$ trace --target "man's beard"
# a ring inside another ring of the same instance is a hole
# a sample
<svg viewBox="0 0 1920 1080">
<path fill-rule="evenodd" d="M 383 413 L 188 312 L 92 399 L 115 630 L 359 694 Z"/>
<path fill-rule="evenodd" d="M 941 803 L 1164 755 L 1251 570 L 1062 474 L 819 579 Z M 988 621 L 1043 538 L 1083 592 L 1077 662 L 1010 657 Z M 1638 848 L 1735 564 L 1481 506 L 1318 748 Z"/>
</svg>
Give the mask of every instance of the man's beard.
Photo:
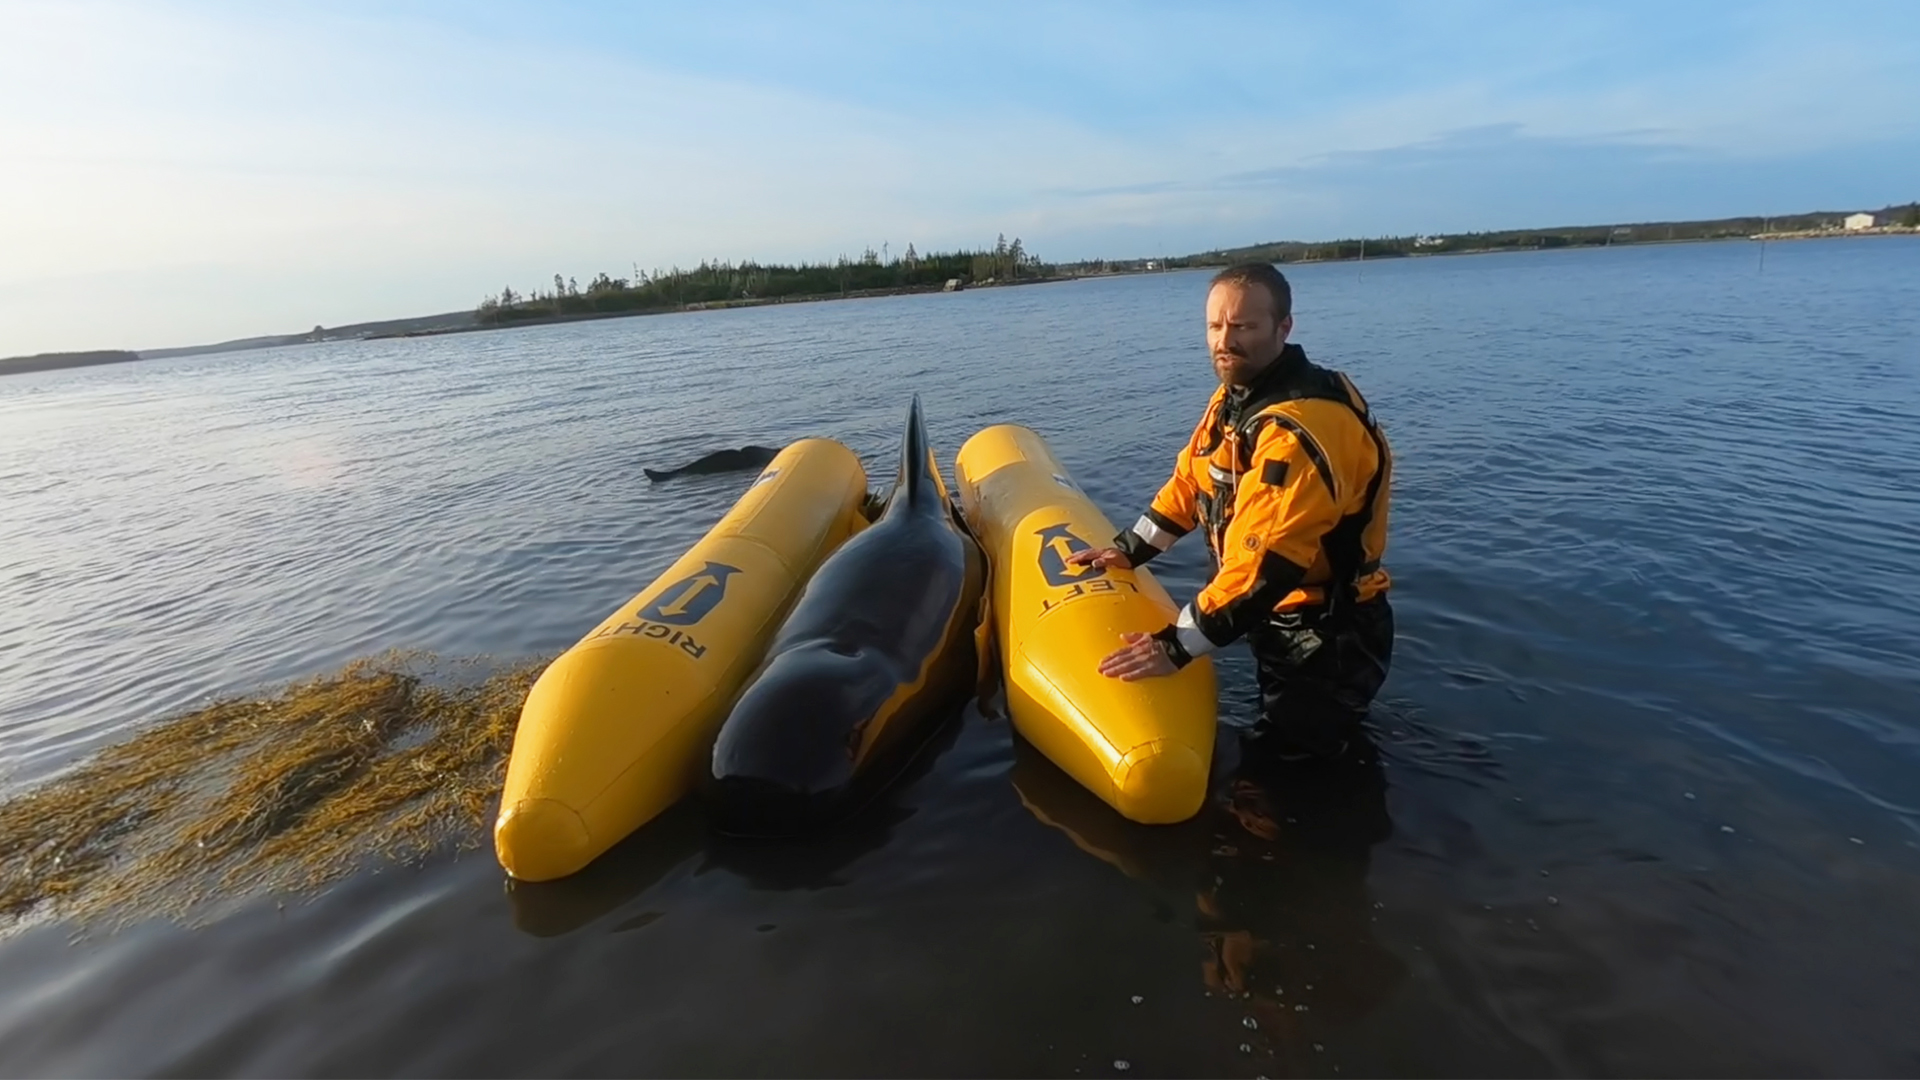
<svg viewBox="0 0 1920 1080">
<path fill-rule="evenodd" d="M 1254 376 L 1253 364 L 1245 353 L 1230 346 L 1224 353 L 1215 353 L 1213 357 L 1214 368 L 1217 376 L 1223 384 L 1229 385 L 1244 384 Z"/>
</svg>

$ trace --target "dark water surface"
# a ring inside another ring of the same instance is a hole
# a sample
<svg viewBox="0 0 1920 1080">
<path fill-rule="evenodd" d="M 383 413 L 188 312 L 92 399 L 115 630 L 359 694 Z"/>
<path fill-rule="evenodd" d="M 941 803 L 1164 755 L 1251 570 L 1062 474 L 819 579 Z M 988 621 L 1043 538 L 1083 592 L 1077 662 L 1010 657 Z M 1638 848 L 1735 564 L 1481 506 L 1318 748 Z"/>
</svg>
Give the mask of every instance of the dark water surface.
<svg viewBox="0 0 1920 1080">
<path fill-rule="evenodd" d="M 1252 671 L 1242 646 L 1223 660 L 1223 725 L 1213 801 L 1195 822 L 1161 830 L 1125 824 L 1014 739 L 1007 724 L 969 710 L 925 770 L 847 831 L 785 850 L 722 845 L 682 806 L 565 885 L 509 889 L 488 851 L 360 875 L 317 896 L 238 901 L 196 930 L 155 918 L 113 935 L 42 924 L 0 938 L 0 1071 L 10 1075 L 1034 1074 L 1055 1075 L 1913 1075 L 1920 1072 L 1920 334 L 1920 241 L 1884 238 L 1775 244 L 1722 244 L 1297 267 L 1297 342 L 1354 377 L 1384 419 L 1399 456 L 1392 540 L 1399 647 L 1373 726 L 1384 765 L 1334 777 L 1282 776 L 1240 760 L 1234 730 L 1253 719 Z M 417 340 L 325 345 L 8 377 L 0 395 L 0 793 L 36 783 L 132 728 L 215 695 L 254 690 L 395 647 L 516 661 L 556 654 L 674 561 L 744 490 L 746 474 L 649 485 L 639 471 L 721 447 L 822 435 L 843 439 L 888 483 L 908 394 L 920 392 L 943 467 L 969 433 L 1004 419 L 1038 428 L 1115 522 L 1129 522 L 1158 485 L 1211 387 L 1202 345 L 1203 274 L 1171 274 L 1015 289 L 636 319 Z M 1200 585 L 1204 556 L 1192 540 L 1155 567 L 1182 601 Z"/>
</svg>

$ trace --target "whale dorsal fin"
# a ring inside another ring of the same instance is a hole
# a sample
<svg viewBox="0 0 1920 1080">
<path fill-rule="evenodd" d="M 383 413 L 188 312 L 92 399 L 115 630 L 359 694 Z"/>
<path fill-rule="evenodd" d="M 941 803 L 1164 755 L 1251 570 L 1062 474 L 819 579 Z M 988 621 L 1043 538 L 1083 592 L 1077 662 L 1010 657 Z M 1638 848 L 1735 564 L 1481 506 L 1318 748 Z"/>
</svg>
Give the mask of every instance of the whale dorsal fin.
<svg viewBox="0 0 1920 1080">
<path fill-rule="evenodd" d="M 945 503 L 945 486 L 938 473 L 933 454 L 926 437 L 919 397 L 917 393 L 912 398 L 903 439 L 896 498 L 903 498 L 908 505 L 916 508 Z"/>
</svg>

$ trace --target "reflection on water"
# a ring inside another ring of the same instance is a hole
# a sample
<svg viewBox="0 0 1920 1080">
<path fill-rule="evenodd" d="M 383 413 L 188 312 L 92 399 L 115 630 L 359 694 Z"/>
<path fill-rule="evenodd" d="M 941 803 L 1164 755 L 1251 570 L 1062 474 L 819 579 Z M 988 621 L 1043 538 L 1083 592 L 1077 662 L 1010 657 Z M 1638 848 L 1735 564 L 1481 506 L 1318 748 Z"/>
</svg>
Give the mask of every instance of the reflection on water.
<svg viewBox="0 0 1920 1080">
<path fill-rule="evenodd" d="M 924 742 L 891 774 L 864 789 L 866 803 L 857 806 L 837 824 L 800 837 L 759 838 L 713 833 L 708 846 L 709 863 L 736 875 L 752 888 L 776 891 L 792 889 L 811 890 L 827 889 L 845 884 L 847 867 L 862 857 L 885 848 L 898 826 L 913 816 L 913 810 L 903 805 L 900 798 L 933 769 L 943 754 L 954 746 L 967 720 L 980 718 L 976 701 L 958 703 L 943 720 L 936 715 Z"/>
<path fill-rule="evenodd" d="M 1305 1058 L 1313 1031 L 1346 1026 L 1380 1006 L 1408 975 L 1408 968 L 1375 938 L 1375 906 L 1367 885 L 1371 848 L 1391 836 L 1384 772 L 1377 756 L 1324 770 L 1283 763 L 1249 743 L 1224 795 L 1224 814 L 1209 851 L 1212 888 L 1203 886 L 1196 897 L 1212 956 L 1205 968 L 1210 988 L 1250 997 L 1263 1036 Z"/>
<path fill-rule="evenodd" d="M 1079 849 L 1112 865 L 1150 891 L 1163 918 L 1196 926 L 1203 948 L 1198 981 L 1211 993 L 1245 1001 L 1247 1049 L 1302 1065 L 1313 1056 L 1314 1033 L 1350 1024 L 1383 1003 L 1408 976 L 1408 969 L 1374 934 L 1376 906 L 1367 887 L 1371 849 L 1391 836 L 1385 771 L 1371 745 L 1350 760 L 1331 766 L 1284 762 L 1247 730 L 1224 735 L 1225 775 L 1199 816 L 1178 826 L 1147 827 L 1127 822 L 1016 736 L 1011 780 L 1023 803 L 1040 821 L 1065 833 Z"/>
<path fill-rule="evenodd" d="M 695 803 L 682 801 L 627 837 L 583 870 L 569 877 L 545 882 L 526 882 L 503 877 L 504 889 L 511 908 L 514 927 L 536 937 L 555 937 L 573 933 L 625 905 L 702 851 L 706 836 L 706 825 Z M 658 913 L 643 912 L 623 921 L 614 931 L 642 928 L 658 917 Z"/>
<path fill-rule="evenodd" d="M 736 876 L 750 888 L 769 891 L 831 889 L 845 884 L 848 865 L 885 847 L 897 826 L 913 816 L 913 810 L 901 804 L 901 797 L 930 772 L 942 755 L 954 745 L 967 722 L 982 720 L 975 701 L 970 701 L 941 724 L 891 781 L 869 792 L 869 801 L 832 827 L 789 839 L 760 839 L 727 835 L 712 828 L 697 797 L 686 798 L 629 836 L 577 875 L 546 882 L 505 881 L 515 926 L 527 933 L 548 938 L 572 933 L 621 908 L 697 855 L 696 875 L 718 870 Z M 642 912 L 615 926 L 615 932 L 643 927 L 661 916 L 655 912 Z"/>
<path fill-rule="evenodd" d="M 125 883 L 131 924 L 94 933 L 58 918 L 0 937 L 0 1072 L 23 1075 L 1119 1075 L 1477 1075 L 1916 1075 L 1920 1065 L 1911 989 L 1920 975 L 1920 758 L 1913 649 L 1920 627 L 1920 239 L 1778 245 L 1758 275 L 1748 244 L 1632 248 L 1293 268 L 1298 339 L 1313 357 L 1352 373 L 1395 438 L 1396 664 L 1372 717 L 1379 763 L 1325 777 L 1281 768 L 1241 741 L 1255 681 L 1243 649 L 1220 654 L 1223 729 L 1207 809 L 1180 827 L 1132 827 L 1024 748 L 996 708 L 969 708 L 936 751 L 853 821 L 794 847 L 719 842 L 691 800 L 564 883 L 509 884 L 491 856 L 488 831 L 517 684 L 666 568 L 737 499 L 750 477 L 713 475 L 653 486 L 638 472 L 724 447 L 833 436 L 891 476 L 905 394 L 921 394 L 941 461 L 980 427 L 1012 419 L 1035 427 L 1116 523 L 1138 514 L 1212 387 L 1202 348 L 1203 272 L 295 348 L 0 378 L 0 797 L 40 787 L 50 801 L 0 808 L 0 905 Z M 472 680 L 339 680 L 349 663 L 396 648 L 477 661 Z M 1176 598 L 1202 586 L 1207 560 L 1190 541 L 1155 562 Z M 314 679 L 342 683 L 318 705 L 281 697 Z M 193 897 L 205 885 L 188 927 L 162 916 Z M 277 715 L 264 740 L 228 724 Z"/>
</svg>

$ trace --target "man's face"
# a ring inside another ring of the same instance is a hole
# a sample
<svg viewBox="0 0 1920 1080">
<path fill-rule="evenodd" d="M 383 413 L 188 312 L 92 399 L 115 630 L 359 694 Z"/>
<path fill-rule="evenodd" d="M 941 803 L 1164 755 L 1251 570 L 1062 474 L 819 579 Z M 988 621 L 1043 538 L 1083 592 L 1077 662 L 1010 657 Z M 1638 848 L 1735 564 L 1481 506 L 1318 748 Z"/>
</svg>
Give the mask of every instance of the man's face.
<svg viewBox="0 0 1920 1080">
<path fill-rule="evenodd" d="M 1216 375 L 1226 385 L 1246 385 L 1278 357 L 1292 325 L 1291 317 L 1275 322 L 1271 297 L 1263 287 L 1224 282 L 1213 287 L 1207 301 L 1208 345 Z"/>
</svg>

